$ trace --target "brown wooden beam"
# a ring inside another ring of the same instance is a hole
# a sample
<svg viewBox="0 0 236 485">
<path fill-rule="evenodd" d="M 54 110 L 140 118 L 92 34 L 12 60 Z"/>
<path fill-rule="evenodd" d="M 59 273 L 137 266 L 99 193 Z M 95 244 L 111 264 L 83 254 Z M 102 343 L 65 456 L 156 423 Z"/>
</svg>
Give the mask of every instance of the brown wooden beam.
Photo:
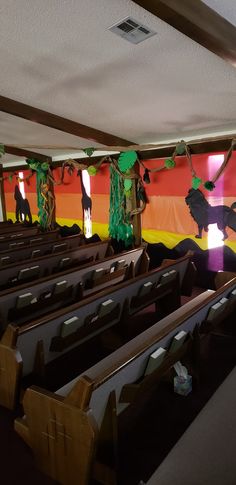
<svg viewBox="0 0 236 485">
<path fill-rule="evenodd" d="M 236 66 L 236 27 L 213 10 L 200 0 L 132 0 L 137 4 L 153 14 L 210 51 L 227 61 Z"/>
<path fill-rule="evenodd" d="M 224 135 L 222 138 L 216 137 L 211 138 L 187 142 L 188 145 L 192 154 L 222 153 L 228 151 L 231 145 L 232 140 L 235 136 Z M 162 147 L 138 152 L 139 159 L 144 160 L 159 159 L 171 156 L 179 140 L 175 143 L 166 145 Z M 91 165 L 95 164 L 105 157 L 104 156 L 96 156 L 89 158 L 88 157 L 75 159 L 77 162 L 84 163 Z M 28 165 L 23 166 L 11 167 L 13 168 L 8 167 L 4 168 L 4 172 L 11 172 L 15 170 L 20 170 L 27 169 Z M 65 160 L 59 160 L 52 163 L 52 167 L 56 168 L 61 166 Z M 117 155 L 112 155 L 112 158 L 118 159 L 119 154 L 115 154 Z"/>
<path fill-rule="evenodd" d="M 22 103 L 2 96 L 0 96 L 0 111 L 49 127 L 86 139 L 90 141 L 102 144 L 107 146 L 118 145 L 123 144 L 121 145 L 129 146 L 132 142 L 123 139 L 96 129 L 59 116 Z"/>
<path fill-rule="evenodd" d="M 225 136 L 221 138 L 212 138 L 193 141 L 187 142 L 188 145 L 192 154 L 203 154 L 220 152 L 221 153 L 226 151 L 230 148 L 233 136 L 226 138 Z M 148 150 L 138 152 L 139 160 L 148 160 L 168 157 L 172 155 L 176 145 L 179 141 L 179 139 L 176 143 L 170 144 L 166 146 Z M 105 156 L 96 156 L 89 159 L 85 158 L 75 159 L 79 162 L 84 163 L 95 164 Z M 58 161 L 52 166 L 58 166 L 62 165 L 63 161 Z M 112 158 L 118 159 L 119 154 L 115 154 L 117 155 L 112 155 Z"/>
<path fill-rule="evenodd" d="M 47 162 L 51 163 L 52 159 L 50 156 L 48 156 L 35 152 L 15 147 L 13 147 L 9 145 L 4 145 L 4 147 L 5 153 L 31 159 L 36 159 L 42 162 Z"/>
</svg>

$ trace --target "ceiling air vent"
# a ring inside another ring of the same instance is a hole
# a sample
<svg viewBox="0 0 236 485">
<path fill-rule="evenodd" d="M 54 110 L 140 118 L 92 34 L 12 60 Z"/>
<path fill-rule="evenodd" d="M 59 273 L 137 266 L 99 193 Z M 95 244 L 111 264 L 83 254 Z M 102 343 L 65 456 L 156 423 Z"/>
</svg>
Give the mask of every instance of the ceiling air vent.
<svg viewBox="0 0 236 485">
<path fill-rule="evenodd" d="M 149 28 L 140 23 L 131 17 L 128 17 L 114 25 L 109 28 L 109 30 L 130 42 L 134 44 L 137 44 L 152 36 L 157 34 Z"/>
</svg>

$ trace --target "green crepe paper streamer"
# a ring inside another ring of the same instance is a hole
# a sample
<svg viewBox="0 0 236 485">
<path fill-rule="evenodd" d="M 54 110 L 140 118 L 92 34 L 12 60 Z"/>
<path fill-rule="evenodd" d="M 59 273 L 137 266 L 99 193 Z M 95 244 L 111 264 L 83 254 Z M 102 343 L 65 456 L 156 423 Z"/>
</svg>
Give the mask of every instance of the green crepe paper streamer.
<svg viewBox="0 0 236 485">
<path fill-rule="evenodd" d="M 171 169 L 175 167 L 175 162 L 171 157 L 170 159 L 166 159 L 165 162 L 165 166 L 167 169 Z"/>
<path fill-rule="evenodd" d="M 130 190 L 132 186 L 132 180 L 130 179 L 125 179 L 124 182 L 124 188 L 125 192 L 131 191 Z"/>
<path fill-rule="evenodd" d="M 184 154 L 186 150 L 185 145 L 184 143 L 179 143 L 176 147 L 176 154 L 178 155 L 182 155 Z"/>
<path fill-rule="evenodd" d="M 124 152 L 119 155 L 118 161 L 118 165 L 121 172 L 124 173 L 131 168 L 132 168 L 135 163 L 137 159 L 137 153 L 134 151 L 127 151 L 129 152 Z"/>
<path fill-rule="evenodd" d="M 11 174 L 9 177 L 9 182 L 12 183 L 13 177 Z"/>
<path fill-rule="evenodd" d="M 97 168 L 94 166 L 92 165 L 88 167 L 87 172 L 88 172 L 90 176 L 95 176 L 97 173 Z"/>
<path fill-rule="evenodd" d="M 202 179 L 198 177 L 193 177 L 192 180 L 192 188 L 196 190 L 197 190 L 202 183 Z"/>
<path fill-rule="evenodd" d="M 0 156 L 4 154 L 5 154 L 5 152 L 4 145 L 2 144 L 0 144 Z"/>
<path fill-rule="evenodd" d="M 45 231 L 47 228 L 47 215 L 44 209 L 43 210 L 44 203 L 44 199 L 42 195 L 41 194 L 41 187 L 42 185 L 47 183 L 47 173 L 49 168 L 49 164 L 46 162 L 41 163 L 39 160 L 35 159 L 27 159 L 26 161 L 28 165 L 29 165 L 31 169 L 36 171 L 36 179 L 37 201 L 37 206 L 39 210 L 38 213 L 39 221 L 41 226 Z"/>
<path fill-rule="evenodd" d="M 127 248 L 129 246 L 133 243 L 133 231 L 131 223 L 127 220 L 129 219 L 126 213 L 126 198 L 124 190 L 124 184 L 123 179 L 111 165 L 110 168 L 110 206 L 109 229 L 109 235 L 118 241 L 122 240 Z"/>
<path fill-rule="evenodd" d="M 92 156 L 95 150 L 93 147 L 91 147 L 83 149 L 84 153 L 90 157 Z"/>
<path fill-rule="evenodd" d="M 210 190 L 208 191 L 213 191 L 213 190 L 215 187 L 214 183 L 211 181 L 206 181 L 204 184 L 205 189 Z"/>
</svg>

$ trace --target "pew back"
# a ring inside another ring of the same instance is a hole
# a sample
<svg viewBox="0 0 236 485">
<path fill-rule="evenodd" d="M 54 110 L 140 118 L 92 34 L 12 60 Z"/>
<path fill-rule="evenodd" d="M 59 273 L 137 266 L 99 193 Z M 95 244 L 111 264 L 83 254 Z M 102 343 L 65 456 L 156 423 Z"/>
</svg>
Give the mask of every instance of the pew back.
<svg viewBox="0 0 236 485">
<path fill-rule="evenodd" d="M 128 269 L 132 262 L 132 268 L 131 275 L 134 276 L 148 270 L 148 261 L 146 258 L 146 265 L 142 265 L 145 256 L 144 249 L 141 247 L 128 252 L 109 257 L 104 260 L 93 261 L 78 268 L 74 267 L 66 270 L 56 275 L 51 275 L 32 282 L 21 285 L 11 289 L 0 292 L 0 312 L 1 330 L 4 330 L 9 322 L 12 321 L 21 325 L 26 322 L 68 304 L 67 302 L 78 300 L 113 284 L 119 283 L 129 276 Z M 30 296 L 28 305 L 24 305 L 20 306 L 18 302 L 22 295 L 26 295 Z M 101 269 L 107 272 L 95 280 L 92 279 L 95 271 Z M 55 286 L 65 281 L 65 290 L 55 293 Z M 121 260 L 125 262 L 124 266 L 120 269 L 116 269 L 116 265 Z M 115 271 L 111 272 L 112 268 Z M 35 301 L 35 303 L 30 302 Z"/>
<path fill-rule="evenodd" d="M 12 263 L 43 256 L 50 253 L 55 252 L 63 251 L 75 248 L 79 246 L 83 241 L 83 236 L 79 235 L 72 236 L 61 238 L 55 241 L 42 241 L 39 234 L 39 238 L 35 238 L 34 244 L 28 245 L 22 247 L 20 246 L 16 249 L 9 249 L 0 254 L 0 265 L 10 264 Z M 37 239 L 39 239 L 38 243 Z"/>
<path fill-rule="evenodd" d="M 158 301 L 166 303 L 165 308 L 166 314 L 180 305 L 180 283 L 183 279 L 184 273 L 189 263 L 190 256 L 188 255 L 175 262 L 166 265 L 143 275 L 138 276 L 124 283 L 119 284 L 113 288 L 101 291 L 85 299 L 80 302 L 19 327 L 8 326 L 2 338 L 0 346 L 0 364 L 5 362 L 7 356 L 9 362 L 11 355 L 11 363 L 4 370 L 0 384 L 0 396 L 1 404 L 10 408 L 14 407 L 17 386 L 20 381 L 21 369 L 19 362 L 15 359 L 15 349 L 20 354 L 23 365 L 23 376 L 31 373 L 40 358 L 40 367 L 43 371 L 45 365 L 106 329 L 120 322 L 125 306 L 127 316 L 136 312 L 154 302 Z M 148 294 L 141 298 L 139 294 L 140 288 L 151 281 L 154 287 Z M 9 389 L 8 376 L 9 372 L 16 375 L 15 367 L 20 368 L 14 386 Z M 167 270 L 173 271 L 172 278 L 166 280 Z M 159 283 L 163 276 L 164 282 Z M 7 347 L 5 340 L 9 342 Z M 7 394 L 7 400 L 3 399 Z"/>
<path fill-rule="evenodd" d="M 0 252 L 3 252 L 9 249 L 14 248 L 19 248 L 26 245 L 30 245 L 36 243 L 40 241 L 55 240 L 59 238 L 60 236 L 58 229 L 54 230 L 54 231 L 42 233 L 38 233 L 38 228 L 32 228 L 32 234 L 33 235 L 29 236 L 29 232 L 27 236 L 26 237 L 24 232 L 19 232 L 17 237 L 12 238 L 10 237 L 4 238 L 1 240 L 0 238 Z"/>
<path fill-rule="evenodd" d="M 111 289 L 109 288 L 81 301 L 80 303 L 75 304 L 34 321 L 19 328 L 18 333 L 17 345 L 22 357 L 24 364 L 24 375 L 28 374 L 32 371 L 37 347 L 39 341 L 43 342 L 45 364 L 51 361 L 87 340 L 91 338 L 119 322 L 121 318 L 124 303 L 125 303 L 129 314 L 133 314 L 159 298 L 166 298 L 171 296 L 172 301 L 169 301 L 169 312 L 174 308 L 178 307 L 180 303 L 179 295 L 179 277 L 181 282 L 189 261 L 189 256 L 176 261 L 165 266 L 134 278 L 130 281 L 122 283 Z M 78 331 L 74 334 L 75 340 L 72 335 L 67 338 L 61 337 L 61 329 L 63 322 L 75 317 L 78 318 L 79 326 Z M 154 287 L 154 293 L 150 292 L 150 299 L 145 294 L 145 300 L 141 299 L 139 295 L 140 287 L 151 281 Z M 176 271 L 175 277 L 168 283 L 158 286 L 159 281 L 163 275 L 167 273 L 167 269 Z M 99 316 L 101 306 L 112 299 L 111 310 L 105 317 Z M 178 289 L 175 296 L 174 289 Z M 135 298 L 135 305 L 133 305 L 133 298 Z"/>
<path fill-rule="evenodd" d="M 36 258 L 29 262 L 21 261 L 17 263 L 10 264 L 6 266 L 0 267 L 0 289 L 6 289 L 20 284 L 24 281 L 29 281 L 49 275 L 53 272 L 59 272 L 67 266 L 68 267 L 85 263 L 97 259 L 104 259 L 109 246 L 109 241 L 102 241 L 97 243 L 85 245 L 72 249 L 70 249 L 62 253 L 55 252 L 53 254 Z"/>
</svg>

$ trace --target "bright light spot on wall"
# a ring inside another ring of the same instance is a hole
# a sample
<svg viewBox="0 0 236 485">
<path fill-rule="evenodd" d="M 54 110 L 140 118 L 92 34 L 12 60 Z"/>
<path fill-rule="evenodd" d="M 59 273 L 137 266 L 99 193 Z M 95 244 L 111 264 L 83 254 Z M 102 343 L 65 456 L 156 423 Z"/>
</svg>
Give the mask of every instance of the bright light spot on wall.
<svg viewBox="0 0 236 485">
<path fill-rule="evenodd" d="M 209 224 L 208 239 L 208 249 L 216 248 L 219 247 L 224 246 L 223 235 L 222 231 L 219 230 L 217 226 L 217 224 L 211 224 L 210 226 Z"/>
<path fill-rule="evenodd" d="M 23 198 L 25 199 L 25 194 L 24 181 L 20 182 L 22 181 L 19 181 L 19 189 Z M 23 172 L 19 172 L 18 177 L 19 175 L 19 178 L 23 180 L 24 179 L 24 175 Z"/>
<path fill-rule="evenodd" d="M 208 249 L 224 246 L 223 235 L 222 231 L 219 230 L 216 223 L 208 225 Z M 212 196 L 208 198 L 208 202 L 213 206 L 220 205 L 224 204 L 223 192 L 224 186 L 224 175 L 222 174 L 218 180 Z M 212 155 L 208 157 L 208 180 L 212 180 L 212 179 L 223 162 L 224 161 L 224 157 L 223 153 L 218 155 Z"/>
<path fill-rule="evenodd" d="M 21 194 L 23 198 L 24 200 L 25 198 L 25 192 L 24 181 L 19 181 L 19 189 Z M 21 180 L 22 178 L 23 180 L 24 176 L 23 172 L 19 172 L 20 173 L 18 175 Z M 24 222 L 25 217 L 23 213 L 22 214 L 22 219 Z"/>
<path fill-rule="evenodd" d="M 84 210 L 84 233 L 86 238 L 88 238 L 92 236 L 92 223 L 90 207 L 88 210 Z M 90 177 L 87 170 L 82 170 L 82 180 L 87 194 L 90 198 L 91 192 L 90 181 Z"/>
</svg>

